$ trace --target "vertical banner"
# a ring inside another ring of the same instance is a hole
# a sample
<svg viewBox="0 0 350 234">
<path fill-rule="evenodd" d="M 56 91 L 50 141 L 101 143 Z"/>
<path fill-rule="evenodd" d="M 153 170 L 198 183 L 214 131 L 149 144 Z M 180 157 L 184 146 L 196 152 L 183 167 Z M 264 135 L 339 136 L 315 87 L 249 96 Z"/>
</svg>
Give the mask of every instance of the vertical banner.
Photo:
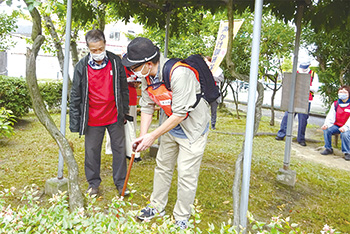
<svg viewBox="0 0 350 234">
<path fill-rule="evenodd" d="M 216 44 L 212 57 L 211 66 L 210 64 L 210 69 L 212 72 L 214 74 L 219 66 L 223 60 L 227 51 L 228 39 L 228 21 L 221 21 L 220 24 L 217 37 Z M 244 21 L 243 19 L 236 19 L 238 20 L 234 20 L 233 38 L 235 37 L 237 33 Z"/>
</svg>

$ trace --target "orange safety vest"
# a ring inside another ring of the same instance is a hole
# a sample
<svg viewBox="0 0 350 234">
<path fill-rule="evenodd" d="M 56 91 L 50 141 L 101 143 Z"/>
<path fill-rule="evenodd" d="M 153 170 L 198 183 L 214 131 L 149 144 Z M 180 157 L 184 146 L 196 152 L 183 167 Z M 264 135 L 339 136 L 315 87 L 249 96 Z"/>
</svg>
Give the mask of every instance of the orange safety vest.
<svg viewBox="0 0 350 234">
<path fill-rule="evenodd" d="M 164 82 L 162 82 L 151 84 L 149 77 L 147 75 L 146 79 L 147 83 L 147 89 L 146 89 L 150 98 L 161 108 L 162 108 L 167 116 L 171 116 L 172 114 L 172 107 L 171 109 L 172 101 L 172 91 L 166 88 Z M 192 70 L 195 74 L 198 81 L 199 83 L 199 76 L 198 71 L 187 64 L 183 63 L 179 61 L 179 62 L 175 63 L 170 72 L 169 77 L 169 81 L 171 81 L 171 76 L 173 72 L 177 67 L 182 66 L 186 67 Z M 188 116 L 188 112 L 186 116 L 187 117 Z"/>
</svg>

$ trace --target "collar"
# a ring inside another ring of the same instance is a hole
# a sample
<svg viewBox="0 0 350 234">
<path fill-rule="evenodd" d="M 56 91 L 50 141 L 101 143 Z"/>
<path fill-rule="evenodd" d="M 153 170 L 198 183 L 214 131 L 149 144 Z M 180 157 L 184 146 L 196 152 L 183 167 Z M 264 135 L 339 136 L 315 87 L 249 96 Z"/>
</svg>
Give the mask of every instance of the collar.
<svg viewBox="0 0 350 234">
<path fill-rule="evenodd" d="M 349 99 L 345 102 L 344 102 L 340 99 L 338 99 L 338 101 L 339 105 L 343 104 L 349 104 L 350 102 L 350 98 L 347 98 Z M 348 105 L 346 105 L 346 106 L 347 106 Z"/>
<path fill-rule="evenodd" d="M 95 70 L 99 70 L 104 68 L 108 63 L 109 60 L 107 54 L 106 55 L 101 64 L 99 64 L 94 60 L 92 58 L 91 53 L 89 53 L 88 65 L 93 69 Z"/>
</svg>

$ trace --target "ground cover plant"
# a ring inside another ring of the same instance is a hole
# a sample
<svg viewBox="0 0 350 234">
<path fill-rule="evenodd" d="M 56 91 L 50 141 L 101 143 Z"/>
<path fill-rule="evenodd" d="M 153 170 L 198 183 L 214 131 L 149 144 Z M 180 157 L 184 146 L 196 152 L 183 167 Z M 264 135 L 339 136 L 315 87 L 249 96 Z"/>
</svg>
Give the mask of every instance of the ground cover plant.
<svg viewBox="0 0 350 234">
<path fill-rule="evenodd" d="M 269 135 L 255 136 L 253 149 L 250 191 L 249 210 L 256 220 L 268 223 L 271 217 L 282 215 L 279 220 L 285 220 L 288 216 L 302 230 L 308 233 L 319 233 L 326 224 L 343 233 L 350 232 L 348 212 L 350 209 L 348 185 L 350 181 L 349 173 L 342 170 L 329 168 L 321 164 L 310 162 L 299 158 L 292 154 L 291 169 L 297 170 L 297 182 L 294 188 L 287 187 L 276 182 L 277 171 L 283 165 L 284 143 L 273 140 L 274 136 Z M 244 133 L 245 125 L 245 118 L 237 119 L 228 112 L 219 112 L 217 131 L 211 131 L 208 138 L 208 142 L 202 164 L 197 193 L 198 207 L 201 222 L 196 225 L 202 230 L 208 230 L 208 223 L 213 223 L 216 227 L 220 227 L 224 221 L 226 225 L 232 217 L 232 188 L 235 159 L 240 151 L 243 140 L 243 135 L 226 133 Z M 28 185 L 35 184 L 38 188 L 37 197 L 41 207 L 50 207 L 49 198 L 44 195 L 44 185 L 46 180 L 57 176 L 58 149 L 53 140 L 39 122 L 33 114 L 18 120 L 15 126 L 15 135 L 8 139 L 4 138 L 0 140 L 0 189 L 15 187 L 18 191 Z M 152 191 L 153 175 L 155 160 L 144 152 L 142 161 L 134 164 L 129 181 L 133 194 L 130 201 L 133 205 L 131 209 L 135 211 L 147 204 Z M 102 196 L 96 199 L 95 206 L 106 212 L 114 197 L 118 194 L 112 181 L 111 155 L 105 155 L 103 150 L 101 168 L 102 183 L 101 188 Z M 84 160 L 84 140 L 76 134 L 71 134 L 67 128 L 67 138 L 73 143 L 75 156 L 79 166 L 81 187 L 84 192 L 87 187 L 84 176 L 83 164 Z M 174 177 L 166 213 L 171 216 L 176 199 L 176 177 Z M 15 196 L 4 197 L 4 202 L 14 207 L 27 204 L 17 193 Z M 259 132 L 276 133 L 279 126 L 269 126 L 269 118 L 263 117 Z M 313 138 L 322 139 L 322 133 L 315 131 Z M 309 143 L 308 147 L 320 147 L 323 143 Z M 52 115 L 58 125 L 60 115 Z M 158 123 L 154 121 L 152 128 L 158 127 Z"/>
</svg>

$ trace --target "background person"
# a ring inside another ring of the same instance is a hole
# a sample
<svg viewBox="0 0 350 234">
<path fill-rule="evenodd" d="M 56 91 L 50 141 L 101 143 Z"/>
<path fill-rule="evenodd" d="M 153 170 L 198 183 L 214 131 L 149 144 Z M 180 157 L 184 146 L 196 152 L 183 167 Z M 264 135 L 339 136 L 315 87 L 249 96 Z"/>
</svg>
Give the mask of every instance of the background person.
<svg viewBox="0 0 350 234">
<path fill-rule="evenodd" d="M 324 124 L 321 128 L 324 132 L 325 150 L 320 154 L 325 155 L 333 154 L 333 150 L 331 142 L 332 140 L 332 135 L 336 134 L 340 134 L 341 140 L 341 149 L 345 156 L 345 160 L 350 161 L 350 119 L 349 121 L 350 114 L 350 101 L 349 97 L 350 91 L 350 86 L 341 86 L 338 91 L 338 100 L 334 102 L 329 111 L 325 120 Z"/>
<path fill-rule="evenodd" d="M 311 106 L 311 102 L 313 99 L 314 93 L 317 92 L 318 88 L 318 78 L 316 74 L 309 68 L 311 63 L 308 59 L 306 62 L 302 62 L 299 67 L 298 72 L 299 73 L 305 73 L 310 74 L 311 78 L 310 84 L 309 105 L 307 114 L 301 113 L 296 113 L 298 116 L 298 127 L 297 142 L 302 146 L 306 146 L 305 137 L 305 133 L 308 119 Z M 283 140 L 286 135 L 288 116 L 288 112 L 285 112 L 285 114 L 280 125 L 280 130 L 279 130 L 275 139 L 278 140 Z"/>
<path fill-rule="evenodd" d="M 94 29 L 88 32 L 85 37 L 90 53 L 78 62 L 75 67 L 69 107 L 70 125 L 71 132 L 79 132 L 80 135 L 85 135 L 85 173 L 87 181 L 89 184 L 88 190 L 91 196 L 99 194 L 99 186 L 101 182 L 100 174 L 101 154 L 101 149 L 105 131 L 107 129 L 112 140 L 113 164 L 113 179 L 117 190 L 121 193 L 126 175 L 127 169 L 126 165 L 125 148 L 124 119 L 125 115 L 129 112 L 129 100 L 127 84 L 124 68 L 121 63 L 120 57 L 110 52 L 105 50 L 106 42 L 105 37 L 102 31 Z"/>
<path fill-rule="evenodd" d="M 126 157 L 129 158 L 131 157 L 131 148 L 127 146 L 131 145 L 131 141 L 135 139 L 136 138 L 137 120 L 137 88 L 141 83 L 141 79 L 137 78 L 137 76 L 133 74 L 133 72 L 128 69 L 129 68 L 124 67 L 128 83 L 129 97 L 129 115 L 133 117 L 133 127 L 127 126 L 127 123 L 125 126 L 125 133 L 126 139 L 125 137 L 126 145 Z M 107 131 L 106 136 L 106 140 L 105 153 L 108 154 L 112 154 L 111 143 L 110 137 Z M 138 152 L 136 153 L 135 154 L 135 162 L 141 161 L 140 153 Z M 131 129 L 135 132 L 127 132 L 131 130 Z"/>
<path fill-rule="evenodd" d="M 162 136 L 156 159 L 157 164 L 155 169 L 154 176 L 153 191 L 150 199 L 151 203 L 140 211 L 139 220 L 148 220 L 158 215 L 165 215 L 164 210 L 168 200 L 168 194 L 170 187 L 175 166 L 177 163 L 178 179 L 177 200 L 173 212 L 177 225 L 183 229 L 187 228 L 187 223 L 191 213 L 191 205 L 193 205 L 197 187 L 200 166 L 207 140 L 209 124 L 209 104 L 201 97 L 198 104 L 194 109 L 193 107 L 197 101 L 196 95 L 201 93 L 200 84 L 196 77 L 195 73 L 188 67 L 181 66 L 174 69 L 171 78 L 171 91 L 167 90 L 162 82 L 162 72 L 164 60 L 160 61 L 160 54 L 159 49 L 147 38 L 138 37 L 131 41 L 127 48 L 127 54 L 122 60 L 123 65 L 129 67 L 142 81 L 142 96 L 140 101 L 141 109 L 141 122 L 140 137 L 135 140 L 135 144 L 137 144 L 136 151 L 143 151 L 150 147 L 156 139 Z M 148 133 L 147 132 L 151 123 L 156 102 L 160 104 L 166 114 L 169 110 L 173 113 L 169 116 L 164 113 L 162 124 L 152 132 Z"/>
<path fill-rule="evenodd" d="M 217 110 L 219 103 L 223 102 L 222 101 L 222 96 L 220 92 L 220 96 L 214 101 L 210 103 L 211 109 L 211 127 L 214 131 L 216 128 Z M 223 71 L 219 66 L 216 71 L 213 75 L 215 81 L 216 87 L 217 85 L 218 90 L 220 90 L 220 83 L 224 81 L 224 76 Z M 210 56 L 206 56 L 205 59 L 209 67 L 211 60 L 212 60 Z"/>
</svg>

